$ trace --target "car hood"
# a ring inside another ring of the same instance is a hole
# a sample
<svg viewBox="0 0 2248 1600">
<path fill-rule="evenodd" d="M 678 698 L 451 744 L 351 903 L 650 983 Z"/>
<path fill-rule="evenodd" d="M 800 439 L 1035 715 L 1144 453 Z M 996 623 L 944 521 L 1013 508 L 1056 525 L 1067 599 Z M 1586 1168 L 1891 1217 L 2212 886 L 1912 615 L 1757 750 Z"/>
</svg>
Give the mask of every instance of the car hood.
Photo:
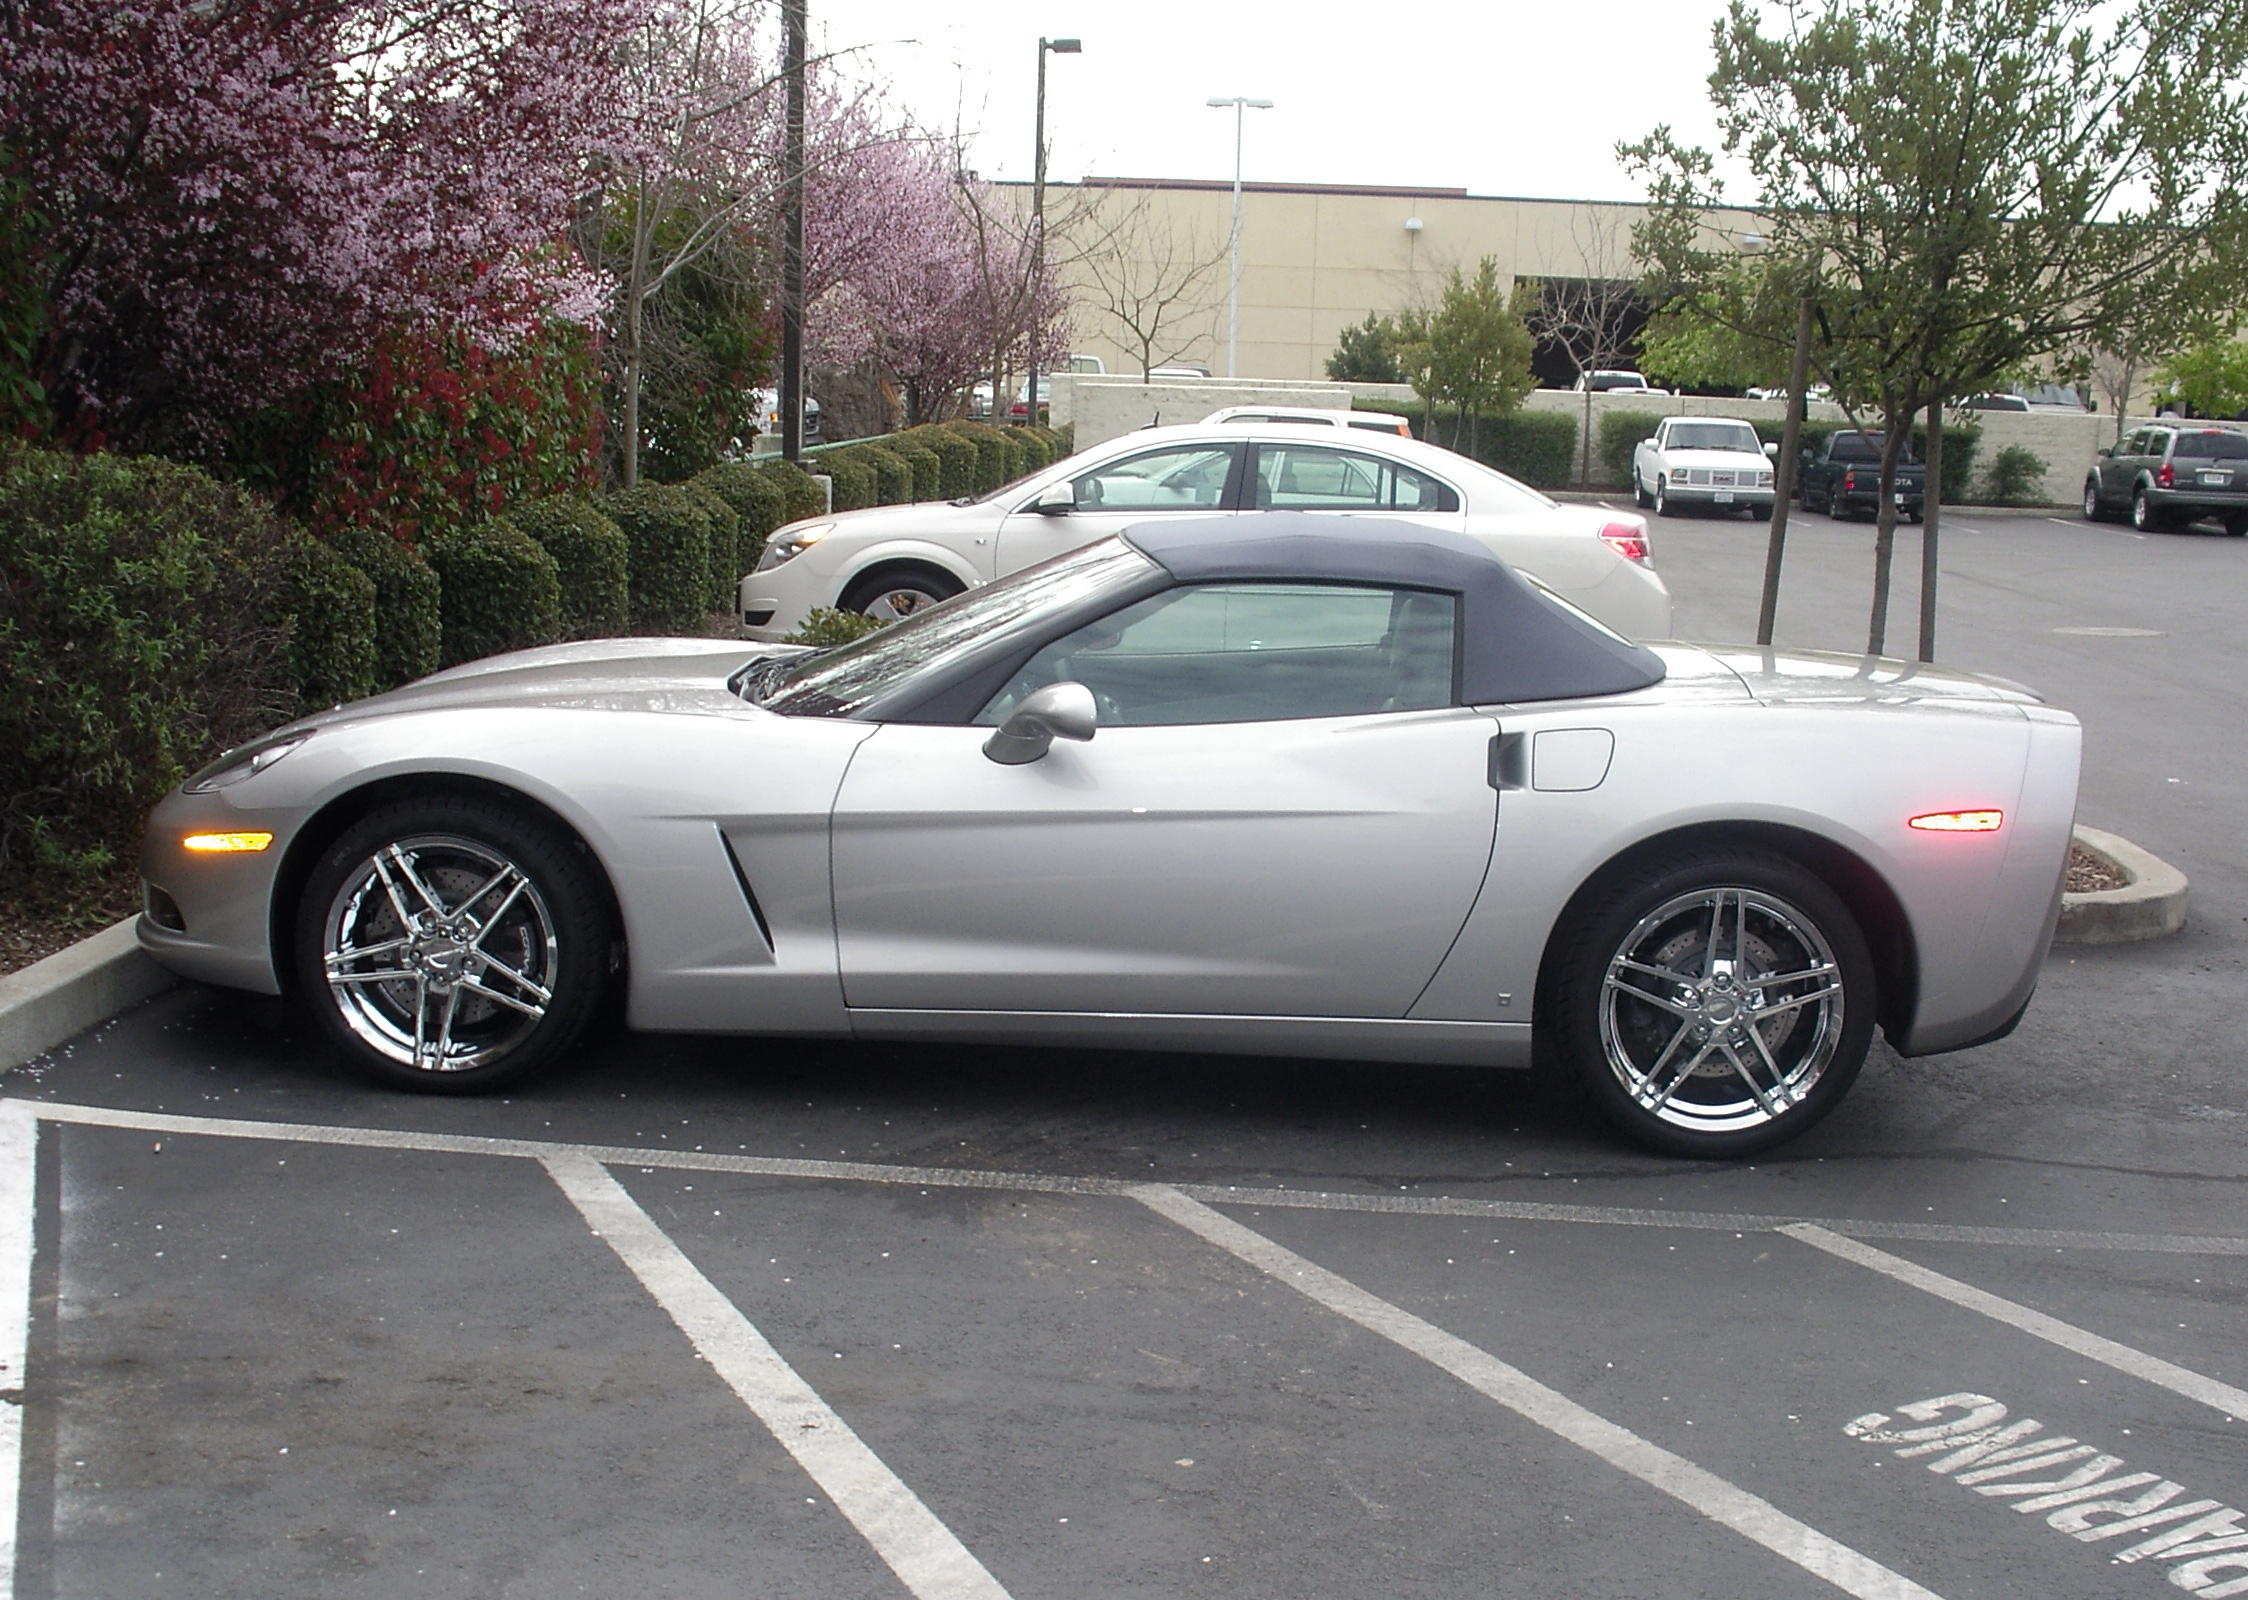
<svg viewBox="0 0 2248 1600">
<path fill-rule="evenodd" d="M 2017 682 L 1890 657 L 1815 651 L 1778 651 L 1754 646 L 1665 644 L 1658 649 L 1680 680 L 1706 679 L 1713 667 L 1728 671 L 1757 702 L 1768 704 L 1842 703 L 1899 705 L 1920 702 L 2042 703 L 2039 695 Z"/>
<path fill-rule="evenodd" d="M 802 647 L 758 645 L 740 641 L 669 638 L 632 638 L 585 641 L 496 655 L 443 671 L 385 693 L 299 720 L 296 729 L 326 727 L 373 718 L 421 711 L 478 708 L 567 708 L 583 710 L 697 712 L 738 711 L 743 703 L 727 688 L 727 680 L 745 663 L 760 656 L 796 652 Z"/>
</svg>

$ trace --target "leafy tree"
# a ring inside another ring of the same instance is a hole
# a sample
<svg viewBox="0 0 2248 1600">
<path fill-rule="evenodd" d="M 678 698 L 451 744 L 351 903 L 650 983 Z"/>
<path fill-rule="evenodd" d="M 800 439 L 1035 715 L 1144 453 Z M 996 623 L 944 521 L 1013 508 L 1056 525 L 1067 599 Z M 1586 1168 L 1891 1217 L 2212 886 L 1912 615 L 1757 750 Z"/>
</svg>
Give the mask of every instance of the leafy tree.
<svg viewBox="0 0 2248 1600">
<path fill-rule="evenodd" d="M 1868 649 L 1884 646 L 1895 514 L 1888 486 L 1914 415 L 2114 329 L 2134 306 L 2235 304 L 2248 236 L 2248 0 L 2127 0 L 1795 0 L 1778 10 L 1772 37 L 1751 0 L 1733 0 L 1715 31 L 1711 93 L 1725 144 L 1753 173 L 1771 259 L 1812 295 L 1836 398 L 1877 414 L 1887 436 Z M 1660 130 L 1623 152 L 1650 175 L 1653 204 L 1635 243 L 1669 290 L 1697 296 L 1738 251 L 1710 238 L 1706 210 L 1717 198 L 1712 159 Z M 1924 536 L 1921 653 L 1933 652 L 1934 532 Z"/>
<path fill-rule="evenodd" d="M 1532 338 L 1499 283 L 1495 259 L 1485 256 L 1469 281 L 1454 267 L 1432 312 L 1412 314 L 1408 345 L 1414 365 L 1412 381 L 1426 405 L 1449 404 L 1465 418 L 1471 455 L 1480 443 L 1480 422 L 1485 413 L 1504 415 L 1513 411 L 1536 384 L 1530 370 Z"/>
<path fill-rule="evenodd" d="M 387 326 L 441 320 L 499 340 L 550 315 L 589 322 L 599 298 L 594 279 L 548 248 L 579 204 L 588 159 L 626 137 L 614 91 L 615 47 L 650 0 L 16 0 L 0 24 L 0 130 L 43 217 L 47 338 L 37 378 L 71 438 L 204 453 L 218 446 L 229 419 L 291 398 L 332 370 L 362 358 Z"/>
<path fill-rule="evenodd" d="M 2248 345 L 2232 332 L 2197 345 L 2174 356 L 2154 374 L 2156 391 L 2184 402 L 2195 415 L 2206 417 L 2233 417 L 2248 413 Z"/>
<path fill-rule="evenodd" d="M 1395 348 L 1397 330 L 1391 319 L 1369 312 L 1361 325 L 1342 329 L 1335 351 L 1327 358 L 1325 369 L 1329 379 L 1338 382 L 1396 383 L 1405 381 Z"/>
</svg>

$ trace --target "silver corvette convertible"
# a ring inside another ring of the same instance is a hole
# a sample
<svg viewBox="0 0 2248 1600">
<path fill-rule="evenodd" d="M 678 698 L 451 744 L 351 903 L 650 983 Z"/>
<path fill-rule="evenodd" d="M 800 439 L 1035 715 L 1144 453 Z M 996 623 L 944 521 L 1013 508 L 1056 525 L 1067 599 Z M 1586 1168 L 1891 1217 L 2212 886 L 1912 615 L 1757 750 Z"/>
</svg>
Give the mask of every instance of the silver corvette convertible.
<svg viewBox="0 0 2248 1600">
<path fill-rule="evenodd" d="M 158 806 L 145 847 L 145 948 L 191 978 L 301 999 L 342 1054 L 397 1085 L 464 1092 L 516 1081 L 563 1055 L 613 990 L 641 1029 L 1121 1046 L 1518 1066 L 1549 1050 L 1626 1133 L 1662 1151 L 1721 1156 L 1760 1150 L 1813 1124 L 1843 1097 L 1878 1027 L 1906 1055 L 1955 1050 L 2005 1035 L 2027 1006 L 2055 921 L 2078 776 L 2079 725 L 2017 686 L 1888 660 L 1635 644 L 1607 631 L 1453 532 L 1279 515 L 1145 524 L 1026 569 L 848 645 L 820 651 L 702 640 L 610 640 L 497 656 L 301 721 L 224 757 Z"/>
</svg>

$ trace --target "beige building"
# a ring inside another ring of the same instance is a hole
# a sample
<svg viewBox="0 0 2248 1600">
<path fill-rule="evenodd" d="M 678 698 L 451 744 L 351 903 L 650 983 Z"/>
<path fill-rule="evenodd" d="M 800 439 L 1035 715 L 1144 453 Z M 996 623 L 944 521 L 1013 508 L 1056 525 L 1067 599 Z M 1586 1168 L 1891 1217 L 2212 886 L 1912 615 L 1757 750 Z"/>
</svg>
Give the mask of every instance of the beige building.
<svg viewBox="0 0 2248 1600">
<path fill-rule="evenodd" d="M 1493 257 L 1504 285 L 1524 276 L 1632 280 L 1631 233 L 1645 209 L 1637 204 L 1473 196 L 1463 189 L 1248 183 L 1242 186 L 1237 376 L 1268 379 L 1322 378 L 1341 331 L 1366 317 L 1433 300 L 1455 266 L 1471 274 L 1484 256 Z M 1045 188 L 1050 239 L 1078 305 L 1072 349 L 1101 357 L 1110 372 L 1138 372 L 1143 348 L 1132 328 L 1154 335 L 1147 349 L 1154 365 L 1191 363 L 1227 377 L 1227 312 L 1232 194 L 1229 182 L 1089 178 Z M 1713 226 L 1753 240 L 1754 218 L 1739 212 L 1712 214 Z M 1029 208 L 1029 185 L 1011 184 L 1020 204 Z"/>
</svg>

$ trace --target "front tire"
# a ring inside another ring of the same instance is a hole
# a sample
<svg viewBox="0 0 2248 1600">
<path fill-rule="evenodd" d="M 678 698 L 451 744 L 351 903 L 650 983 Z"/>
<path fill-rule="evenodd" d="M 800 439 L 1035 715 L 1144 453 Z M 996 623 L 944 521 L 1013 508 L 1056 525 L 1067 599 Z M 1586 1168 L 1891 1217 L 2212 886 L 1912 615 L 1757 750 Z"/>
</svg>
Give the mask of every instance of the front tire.
<svg viewBox="0 0 2248 1600">
<path fill-rule="evenodd" d="M 932 568 L 913 567 L 879 570 L 856 581 L 842 596 L 839 608 L 886 621 L 896 621 L 962 592 L 963 586 L 948 574 Z"/>
<path fill-rule="evenodd" d="M 1670 517 L 1675 515 L 1675 508 L 1670 502 L 1667 495 L 1667 484 L 1664 478 L 1658 477 L 1654 490 L 1653 507 L 1655 514 L 1659 517 Z"/>
<path fill-rule="evenodd" d="M 315 865 L 296 910 L 293 956 L 298 987 L 320 1029 L 358 1069 L 396 1087 L 434 1093 L 478 1093 L 514 1083 L 549 1065 L 581 1037 L 605 990 L 613 938 L 607 903 L 578 843 L 518 807 L 466 796 L 401 801 L 379 807 L 340 835 Z"/>
<path fill-rule="evenodd" d="M 1713 850 L 1680 856 L 1654 869 L 1620 877 L 1577 912 L 1553 990 L 1555 1034 L 1565 1060 L 1596 1107 L 1632 1140 L 1660 1153 L 1701 1158 L 1743 1157 L 1793 1138 L 1823 1119 L 1846 1094 L 1870 1047 L 1877 998 L 1874 967 L 1863 936 L 1847 907 L 1825 883 L 1787 858 L 1754 851 Z"/>
</svg>

